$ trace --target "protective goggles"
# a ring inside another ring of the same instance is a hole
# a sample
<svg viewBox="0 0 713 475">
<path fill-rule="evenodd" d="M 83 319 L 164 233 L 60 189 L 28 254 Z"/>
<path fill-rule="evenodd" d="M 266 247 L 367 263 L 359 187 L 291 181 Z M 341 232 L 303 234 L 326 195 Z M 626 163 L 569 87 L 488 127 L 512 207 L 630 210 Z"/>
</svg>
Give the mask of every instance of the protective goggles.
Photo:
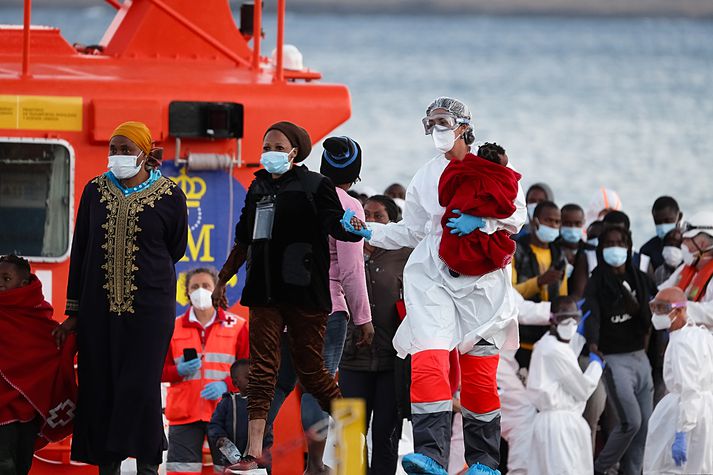
<svg viewBox="0 0 713 475">
<path fill-rule="evenodd" d="M 685 222 L 681 224 L 680 228 L 682 232 L 682 233 L 686 233 L 690 231 L 713 231 L 713 226 L 711 225 L 702 225 L 698 226 L 687 222 Z"/>
<path fill-rule="evenodd" d="M 674 309 L 680 308 L 684 308 L 687 306 L 687 302 L 670 302 L 655 300 L 651 300 L 649 304 L 650 309 L 653 314 L 667 315 L 671 313 Z"/>
<path fill-rule="evenodd" d="M 436 113 L 423 118 L 422 121 L 424 127 L 425 135 L 431 135 L 434 129 L 439 130 L 453 130 L 463 124 L 468 124 L 471 122 L 467 119 L 455 117 L 453 114 L 447 113 Z"/>
</svg>

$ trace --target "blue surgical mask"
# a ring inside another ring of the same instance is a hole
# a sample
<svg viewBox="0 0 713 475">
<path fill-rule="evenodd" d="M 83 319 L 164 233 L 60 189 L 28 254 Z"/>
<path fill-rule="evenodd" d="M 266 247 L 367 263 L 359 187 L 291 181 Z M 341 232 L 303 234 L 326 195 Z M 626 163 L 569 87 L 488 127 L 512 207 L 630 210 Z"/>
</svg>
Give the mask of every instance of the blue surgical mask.
<svg viewBox="0 0 713 475">
<path fill-rule="evenodd" d="M 676 223 L 663 223 L 655 226 L 656 232 L 657 237 L 662 240 L 663 240 L 667 233 L 676 228 Z"/>
<path fill-rule="evenodd" d="M 603 249 L 603 257 L 605 262 L 609 265 L 613 267 L 619 267 L 625 264 L 627 260 L 628 256 L 628 249 L 621 247 L 608 247 Z"/>
<path fill-rule="evenodd" d="M 544 243 L 550 243 L 556 240 L 559 235 L 559 229 L 551 227 L 541 224 L 540 224 L 536 231 L 536 235 L 538 239 Z"/>
<path fill-rule="evenodd" d="M 289 155 L 291 152 L 267 151 L 269 152 L 263 152 L 260 161 L 268 173 L 280 175 L 286 173 L 290 168 L 290 164 Z"/>
<path fill-rule="evenodd" d="M 529 203 L 526 205 L 528 217 L 531 221 L 534 217 L 534 213 L 535 209 L 539 203 L 535 202 L 531 203 Z"/>
<path fill-rule="evenodd" d="M 592 238 L 587 241 L 588 244 L 594 247 L 598 247 L 599 242 L 598 238 Z"/>
<path fill-rule="evenodd" d="M 561 227 L 560 231 L 562 238 L 567 242 L 572 244 L 577 243 L 581 240 L 583 234 L 582 232 L 582 228 L 574 227 Z"/>
</svg>

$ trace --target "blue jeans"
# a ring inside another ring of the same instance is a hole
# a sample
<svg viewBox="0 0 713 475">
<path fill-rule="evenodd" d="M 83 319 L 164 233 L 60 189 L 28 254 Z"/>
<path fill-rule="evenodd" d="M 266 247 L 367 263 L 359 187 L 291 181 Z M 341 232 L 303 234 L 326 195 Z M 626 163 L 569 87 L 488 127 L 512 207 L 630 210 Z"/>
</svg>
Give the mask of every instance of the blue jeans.
<svg viewBox="0 0 713 475">
<path fill-rule="evenodd" d="M 331 314 L 328 319 L 326 327 L 323 354 L 326 368 L 331 375 L 335 375 L 341 359 L 347 331 L 348 314 L 342 310 Z M 281 361 L 278 373 L 274 397 L 268 414 L 267 425 L 272 425 L 287 397 L 295 387 L 297 378 L 289 352 L 285 335 L 282 336 L 281 343 Z M 326 420 L 328 416 L 320 407 L 316 399 L 310 393 L 303 393 L 301 403 L 301 414 L 303 429 L 308 429 L 321 421 Z"/>
</svg>

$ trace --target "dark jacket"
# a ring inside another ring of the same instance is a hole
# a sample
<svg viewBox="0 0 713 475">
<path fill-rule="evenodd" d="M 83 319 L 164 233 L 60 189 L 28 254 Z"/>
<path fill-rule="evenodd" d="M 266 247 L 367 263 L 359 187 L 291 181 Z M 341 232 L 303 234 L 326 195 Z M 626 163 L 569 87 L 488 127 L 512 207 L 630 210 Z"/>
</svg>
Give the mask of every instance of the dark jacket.
<svg viewBox="0 0 713 475">
<path fill-rule="evenodd" d="M 292 305 L 311 310 L 330 312 L 329 269 L 330 262 L 328 236 L 344 241 L 358 242 L 361 238 L 344 230 L 340 223 L 344 212 L 333 185 L 329 179 L 302 166 L 296 166 L 275 180 L 266 170 L 255 172 L 255 178 L 248 190 L 241 216 L 236 228 L 235 243 L 247 248 L 246 280 L 242 295 L 241 304 L 250 307 Z M 257 203 L 263 199 L 272 200 L 274 204 L 274 221 L 271 240 L 253 240 L 253 232 Z"/>
<path fill-rule="evenodd" d="M 648 256 L 650 259 L 650 264 L 654 271 L 664 264 L 664 259 L 662 254 L 664 245 L 662 240 L 658 236 L 654 236 L 642 246 L 640 250 L 640 254 Z"/>
<path fill-rule="evenodd" d="M 225 437 L 235 444 L 240 452 L 244 453 L 247 446 L 248 436 L 248 422 L 247 399 L 239 394 L 226 392 L 217 406 L 212 416 L 207 428 L 207 434 L 210 445 L 214 448 L 218 439 Z M 225 459 L 218 465 L 230 465 Z M 224 458 L 221 453 L 220 457 Z"/>
<path fill-rule="evenodd" d="M 626 273 L 622 275 L 615 274 L 610 266 L 604 264 L 601 258 L 601 250 L 597 250 L 601 263 L 592 273 L 585 290 L 585 302 L 584 312 L 592 311 L 585 324 L 585 335 L 588 344 L 597 344 L 600 351 L 605 354 L 627 353 L 644 349 L 646 336 L 651 329 L 651 315 L 648 303 L 656 292 L 656 287 L 648 275 L 633 266 L 630 259 L 627 265 Z"/>
<path fill-rule="evenodd" d="M 403 270 L 412 251 L 411 247 L 397 250 L 385 250 L 376 248 L 365 262 L 365 270 L 369 300 L 371 302 L 372 320 L 375 330 L 375 336 L 371 347 L 357 349 L 356 344 L 359 338 L 359 334 L 353 322 L 349 322 L 343 355 L 341 361 L 340 368 L 357 371 L 367 371 L 371 372 L 393 370 L 396 353 L 393 347 L 392 341 L 400 322 L 395 303 L 402 297 L 403 281 Z"/>
</svg>

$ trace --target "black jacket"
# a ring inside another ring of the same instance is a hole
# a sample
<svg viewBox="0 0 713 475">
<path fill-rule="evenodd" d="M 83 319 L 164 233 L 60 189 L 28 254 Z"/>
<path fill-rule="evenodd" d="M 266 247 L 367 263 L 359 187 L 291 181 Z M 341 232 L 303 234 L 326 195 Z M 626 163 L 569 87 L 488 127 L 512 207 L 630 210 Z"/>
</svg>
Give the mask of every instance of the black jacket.
<svg viewBox="0 0 713 475">
<path fill-rule="evenodd" d="M 597 344 L 600 351 L 605 354 L 627 353 L 644 349 L 646 336 L 651 328 L 651 315 L 648 303 L 656 292 L 656 287 L 648 275 L 633 266 L 629 260 L 625 275 L 616 275 L 610 266 L 604 264 L 599 250 L 600 264 L 592 273 L 585 290 L 585 302 L 584 312 L 592 311 L 585 323 L 585 335 L 588 344 Z"/>
<path fill-rule="evenodd" d="M 247 248 L 246 279 L 241 301 L 242 305 L 250 307 L 292 305 L 307 309 L 327 312 L 331 312 L 331 299 L 329 287 L 329 269 L 330 261 L 328 239 L 329 234 L 337 240 L 356 242 L 362 238 L 344 230 L 340 223 L 344 212 L 332 183 L 327 177 L 310 171 L 304 166 L 296 166 L 275 180 L 265 169 L 255 173 L 255 178 L 248 190 L 241 216 L 236 228 L 235 242 Z M 257 203 L 264 198 L 272 199 L 274 203 L 274 221 L 271 240 L 253 240 L 253 230 Z"/>
<path fill-rule="evenodd" d="M 382 371 L 393 370 L 396 356 L 392 341 L 400 323 L 395 303 L 402 297 L 403 281 L 403 269 L 413 249 L 405 248 L 397 250 L 385 250 L 377 248 L 365 262 L 365 270 L 369 300 L 371 304 L 372 320 L 375 330 L 375 336 L 371 346 L 357 349 L 356 344 L 359 338 L 359 334 L 353 322 L 349 322 L 343 355 L 341 361 L 340 368 L 357 371 Z"/>
</svg>

